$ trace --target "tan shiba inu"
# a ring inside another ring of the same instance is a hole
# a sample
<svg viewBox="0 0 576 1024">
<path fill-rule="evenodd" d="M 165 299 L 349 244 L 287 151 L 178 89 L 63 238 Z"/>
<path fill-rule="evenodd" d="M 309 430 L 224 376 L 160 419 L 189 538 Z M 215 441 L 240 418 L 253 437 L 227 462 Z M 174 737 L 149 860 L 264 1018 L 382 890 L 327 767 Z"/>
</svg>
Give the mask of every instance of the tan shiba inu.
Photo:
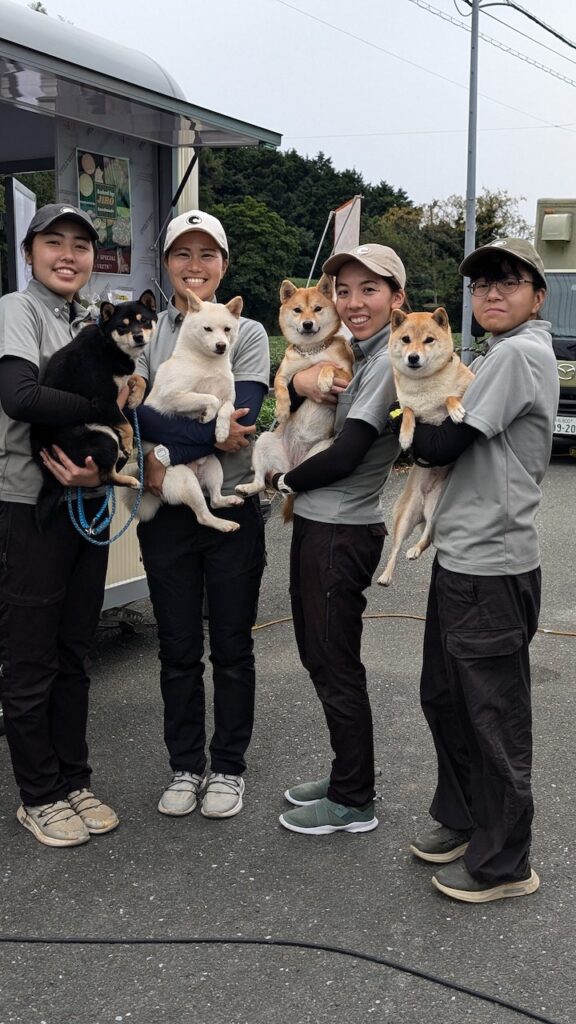
<svg viewBox="0 0 576 1024">
<path fill-rule="evenodd" d="M 280 290 L 280 307 L 279 320 L 282 333 L 288 344 L 274 381 L 277 426 L 273 431 L 261 434 L 254 447 L 253 462 L 254 480 L 248 484 L 239 485 L 236 489 L 239 494 L 246 496 L 265 490 L 265 474 L 274 469 L 284 474 L 308 457 L 329 446 L 332 441 L 336 406 L 329 403 L 317 403 L 308 398 L 291 414 L 288 386 L 296 373 L 316 363 L 328 361 L 337 366 L 322 366 L 318 382 L 321 391 L 329 393 L 336 375 L 351 381 L 353 360 L 352 350 L 344 338 L 338 332 L 341 322 L 332 299 L 332 281 L 324 274 L 316 287 L 298 288 L 288 280 L 283 281 Z M 287 500 L 285 519 L 291 518 L 291 502 Z"/>
<path fill-rule="evenodd" d="M 188 311 L 183 321 L 172 356 L 159 367 L 153 386 L 145 402 L 161 413 L 185 415 L 205 423 L 216 419 L 216 441 L 223 441 L 228 437 L 234 405 L 235 389 L 230 360 L 231 351 L 238 335 L 239 319 L 243 303 L 240 297 L 233 298 L 225 305 L 202 301 L 189 289 L 188 294 Z M 151 520 L 163 503 L 189 505 L 201 524 L 223 532 L 239 530 L 239 524 L 214 516 L 209 510 L 202 489 L 203 485 L 209 493 L 212 507 L 219 508 L 242 504 L 244 500 L 235 495 L 222 496 L 223 470 L 217 456 L 211 455 L 189 464 L 167 467 L 163 482 L 161 499 L 149 493 L 143 495 L 137 514 L 142 521 Z M 122 495 L 125 504 L 131 508 L 135 501 L 133 493 Z M 155 446 L 145 442 L 145 453 Z"/>
<path fill-rule="evenodd" d="M 435 425 L 442 423 L 448 413 L 454 422 L 462 422 L 465 412 L 460 400 L 474 376 L 454 352 L 451 332 L 446 311 L 440 307 L 432 313 L 407 313 L 394 309 L 391 319 L 391 333 L 388 348 L 403 416 L 399 439 L 403 451 L 411 446 L 417 418 Z M 406 552 L 407 559 L 416 559 L 430 544 L 431 518 L 450 467 L 425 468 L 414 465 L 410 470 L 405 487 L 393 508 L 392 548 L 385 570 L 376 582 L 385 586 L 389 585 L 401 546 L 418 524 L 423 522 L 425 526 L 419 541 Z"/>
</svg>

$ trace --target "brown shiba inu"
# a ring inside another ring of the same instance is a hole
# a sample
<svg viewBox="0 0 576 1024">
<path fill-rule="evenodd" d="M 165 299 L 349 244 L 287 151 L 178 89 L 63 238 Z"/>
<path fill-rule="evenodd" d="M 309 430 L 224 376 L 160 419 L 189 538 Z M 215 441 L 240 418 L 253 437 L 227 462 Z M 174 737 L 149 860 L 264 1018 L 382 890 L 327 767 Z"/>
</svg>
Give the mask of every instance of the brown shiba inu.
<svg viewBox="0 0 576 1024">
<path fill-rule="evenodd" d="M 322 392 L 329 393 L 336 375 L 349 381 L 352 377 L 353 354 L 346 340 L 338 334 L 341 322 L 332 299 L 332 281 L 324 274 L 316 287 L 298 288 L 288 280 L 283 281 L 280 290 L 281 303 L 279 317 L 282 333 L 288 344 L 274 381 L 278 425 L 274 431 L 261 434 L 254 447 L 252 467 L 255 475 L 251 483 L 237 486 L 236 491 L 243 496 L 264 491 L 266 474 L 274 469 L 284 474 L 308 457 L 329 446 L 332 440 L 336 405 L 315 402 L 307 398 L 291 415 L 288 385 L 297 372 L 314 364 L 328 361 L 336 366 L 322 366 L 317 384 Z M 285 518 L 292 518 L 289 510 Z M 291 510 L 291 501 L 285 503 Z"/>
<path fill-rule="evenodd" d="M 391 319 L 391 332 L 388 349 L 396 383 L 398 399 L 403 411 L 402 425 L 399 437 L 401 448 L 406 451 L 411 445 L 417 418 L 435 425 L 442 423 L 448 413 L 454 422 L 462 422 L 465 412 L 460 399 L 474 376 L 454 352 L 451 332 L 446 311 L 441 307 L 430 313 L 407 313 L 394 309 Z M 376 582 L 385 586 L 389 585 L 400 549 L 403 543 L 419 523 L 425 523 L 424 532 L 417 543 L 408 549 L 406 557 L 415 560 L 429 546 L 431 519 L 445 479 L 452 467 L 439 467 L 425 468 L 414 465 L 410 470 L 405 488 L 393 508 L 392 548 L 385 570 Z"/>
</svg>

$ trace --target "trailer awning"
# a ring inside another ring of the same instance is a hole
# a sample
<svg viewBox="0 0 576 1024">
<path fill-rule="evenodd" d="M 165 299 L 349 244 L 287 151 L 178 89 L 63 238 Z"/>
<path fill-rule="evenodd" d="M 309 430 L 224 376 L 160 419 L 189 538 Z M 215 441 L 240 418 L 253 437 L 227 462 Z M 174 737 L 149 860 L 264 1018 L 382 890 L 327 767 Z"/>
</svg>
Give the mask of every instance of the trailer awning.
<svg viewBox="0 0 576 1024">
<path fill-rule="evenodd" d="M 146 55 L 6 0 L 0 0 L 0 136 L 2 140 L 0 171 L 6 173 L 33 156 L 37 161 L 54 153 L 54 118 L 79 122 L 169 147 L 193 146 L 230 147 L 262 144 L 277 147 L 282 137 L 277 133 L 189 103 L 176 82 L 158 63 Z"/>
</svg>

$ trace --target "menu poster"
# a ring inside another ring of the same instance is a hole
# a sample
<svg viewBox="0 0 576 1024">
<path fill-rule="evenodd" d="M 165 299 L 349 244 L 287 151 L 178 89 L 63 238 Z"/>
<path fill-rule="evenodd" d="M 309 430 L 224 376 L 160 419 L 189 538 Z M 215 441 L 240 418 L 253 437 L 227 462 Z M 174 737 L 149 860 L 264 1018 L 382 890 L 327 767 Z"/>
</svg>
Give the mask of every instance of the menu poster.
<svg viewBox="0 0 576 1024">
<path fill-rule="evenodd" d="M 94 266 L 94 273 L 113 274 L 130 274 L 132 249 L 131 226 L 131 201 L 129 167 L 129 159 L 109 156 L 77 150 L 79 208 L 89 215 L 98 233 L 97 254 Z"/>
</svg>

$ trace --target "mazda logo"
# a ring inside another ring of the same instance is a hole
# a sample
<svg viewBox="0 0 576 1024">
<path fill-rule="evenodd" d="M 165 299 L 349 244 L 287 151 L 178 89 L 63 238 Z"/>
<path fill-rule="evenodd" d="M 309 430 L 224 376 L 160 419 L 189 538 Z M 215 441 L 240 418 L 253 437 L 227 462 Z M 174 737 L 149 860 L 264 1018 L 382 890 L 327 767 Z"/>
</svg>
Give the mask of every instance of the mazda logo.
<svg viewBox="0 0 576 1024">
<path fill-rule="evenodd" d="M 572 363 L 558 363 L 558 371 L 559 377 L 561 381 L 568 381 L 573 380 L 576 376 L 576 366 Z"/>
</svg>

